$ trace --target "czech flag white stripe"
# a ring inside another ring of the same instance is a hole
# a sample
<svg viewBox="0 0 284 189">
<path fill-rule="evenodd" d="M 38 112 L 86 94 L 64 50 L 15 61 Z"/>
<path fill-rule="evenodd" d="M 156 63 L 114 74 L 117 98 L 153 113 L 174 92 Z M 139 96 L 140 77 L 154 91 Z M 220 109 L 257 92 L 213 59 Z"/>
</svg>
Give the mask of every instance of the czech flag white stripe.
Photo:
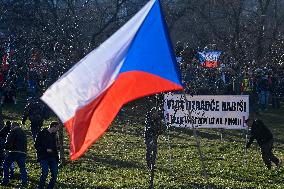
<svg viewBox="0 0 284 189">
<path fill-rule="evenodd" d="M 130 20 L 107 40 L 81 60 L 50 87 L 46 91 L 41 98 L 55 113 L 63 123 L 73 117 L 78 109 L 84 106 L 102 94 L 115 80 L 122 65 L 128 49 L 137 31 L 152 7 L 155 1 L 151 0 Z"/>
</svg>

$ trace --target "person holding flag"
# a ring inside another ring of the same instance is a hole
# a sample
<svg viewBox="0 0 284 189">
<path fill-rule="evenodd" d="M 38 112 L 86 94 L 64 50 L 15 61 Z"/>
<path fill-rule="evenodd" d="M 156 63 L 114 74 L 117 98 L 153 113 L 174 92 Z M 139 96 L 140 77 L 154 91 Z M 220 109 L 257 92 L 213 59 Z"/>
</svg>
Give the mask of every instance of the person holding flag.
<svg viewBox="0 0 284 189">
<path fill-rule="evenodd" d="M 145 130 L 144 137 L 145 135 L 146 155 L 146 161 L 148 169 L 150 172 L 149 188 L 153 188 L 154 173 L 156 166 L 157 149 L 158 145 L 157 140 L 158 142 L 158 136 L 162 134 L 163 130 L 165 130 L 163 121 L 163 119 L 164 121 L 162 108 L 160 102 L 161 101 L 158 95 L 156 95 L 155 98 L 156 104 L 155 106 L 150 108 L 146 115 L 145 124 Z"/>
</svg>

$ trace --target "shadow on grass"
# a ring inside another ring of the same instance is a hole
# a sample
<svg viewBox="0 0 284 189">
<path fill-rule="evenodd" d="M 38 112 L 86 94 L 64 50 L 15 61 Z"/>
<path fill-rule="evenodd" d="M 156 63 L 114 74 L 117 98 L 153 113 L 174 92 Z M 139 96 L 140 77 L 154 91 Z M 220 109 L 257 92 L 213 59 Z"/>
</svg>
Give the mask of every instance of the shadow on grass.
<svg viewBox="0 0 284 189">
<path fill-rule="evenodd" d="M 236 131 L 221 129 L 197 129 L 197 136 L 203 139 L 212 140 L 216 140 L 221 139 L 221 135 L 225 140 L 238 142 L 239 141 L 244 141 L 241 139 L 245 138 L 245 131 Z M 144 123 L 137 124 L 135 123 L 127 122 L 126 125 L 118 121 L 109 130 L 109 132 L 116 133 L 125 134 L 137 137 L 143 137 L 144 135 Z M 183 139 L 188 140 L 188 136 L 193 136 L 193 132 L 192 129 L 188 128 L 184 128 L 170 127 L 168 131 L 164 131 L 163 135 L 169 136 L 170 138 Z"/>
<path fill-rule="evenodd" d="M 56 186 L 58 187 L 56 188 L 60 188 L 64 189 L 71 188 L 69 189 L 73 188 L 76 189 L 74 188 L 79 189 L 85 189 L 89 188 L 96 189 L 112 189 L 111 187 L 101 186 L 94 187 L 78 185 L 74 184 L 68 184 L 61 182 L 57 182 Z M 86 185 L 88 184 L 86 183 L 85 183 Z"/>
<path fill-rule="evenodd" d="M 213 189 L 223 189 L 227 187 L 212 185 L 214 184 L 204 184 L 190 183 L 192 184 L 181 185 L 174 187 L 170 187 L 166 185 L 161 185 L 158 187 L 155 188 L 164 189 L 210 189 L 208 188 Z M 253 188 L 245 188 L 248 189 L 255 189 Z"/>
<path fill-rule="evenodd" d="M 119 168 L 127 168 L 140 169 L 144 169 L 145 167 L 145 166 L 137 162 L 129 161 L 125 161 L 117 159 L 115 159 L 109 156 L 101 157 L 90 155 L 85 155 L 83 159 L 89 162 L 89 161 L 93 161 L 97 163 L 102 163 L 100 164 L 108 165 L 112 167 Z M 93 169 L 91 166 L 90 169 L 91 170 L 93 171 Z"/>
</svg>

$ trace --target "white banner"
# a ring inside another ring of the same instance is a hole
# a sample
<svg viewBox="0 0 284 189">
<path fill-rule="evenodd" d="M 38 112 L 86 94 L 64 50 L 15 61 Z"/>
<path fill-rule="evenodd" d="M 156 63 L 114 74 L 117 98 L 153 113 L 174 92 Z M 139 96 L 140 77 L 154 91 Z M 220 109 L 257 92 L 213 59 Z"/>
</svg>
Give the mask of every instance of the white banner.
<svg viewBox="0 0 284 189">
<path fill-rule="evenodd" d="M 249 99 L 248 95 L 202 95 L 194 96 L 186 95 L 187 101 L 185 99 L 183 94 L 175 94 L 169 93 L 164 95 L 164 114 L 166 122 L 169 126 L 180 127 L 192 128 L 192 126 L 196 128 L 213 128 L 236 129 L 247 129 L 247 125 L 245 122 L 249 115 Z"/>
</svg>

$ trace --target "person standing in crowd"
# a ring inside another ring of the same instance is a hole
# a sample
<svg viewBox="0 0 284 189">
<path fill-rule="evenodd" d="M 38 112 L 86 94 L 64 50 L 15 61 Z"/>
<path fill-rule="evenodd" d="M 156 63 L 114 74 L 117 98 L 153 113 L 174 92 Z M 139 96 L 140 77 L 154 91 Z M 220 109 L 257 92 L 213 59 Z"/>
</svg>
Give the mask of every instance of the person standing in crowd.
<svg viewBox="0 0 284 189">
<path fill-rule="evenodd" d="M 0 131 L 0 161 L 1 165 L 0 166 L 2 170 L 3 168 L 3 163 L 6 155 L 5 150 L 5 142 L 9 133 L 10 133 L 11 129 L 11 122 L 9 121 L 7 121 L 5 127 L 3 127 Z M 14 176 L 14 163 L 12 163 L 10 167 L 10 178 L 13 178 Z"/>
<path fill-rule="evenodd" d="M 1 104 L 8 103 L 12 103 L 17 104 L 16 95 L 15 88 L 13 84 L 14 83 L 5 83 L 3 87 L 4 89 L 3 88 L 3 93 L 1 99 Z"/>
<path fill-rule="evenodd" d="M 9 121 L 7 121 L 5 126 L 0 130 L 0 161 L 1 167 L 2 167 L 5 156 L 5 151 L 4 153 L 5 146 L 5 142 L 7 137 L 11 130 L 11 122 Z"/>
<path fill-rule="evenodd" d="M 18 165 L 20 169 L 21 178 L 22 182 L 22 187 L 26 187 L 28 183 L 26 166 L 27 146 L 27 137 L 25 133 L 17 122 L 13 122 L 11 125 L 11 131 L 8 136 L 5 144 L 5 148 L 7 152 L 3 165 L 3 179 L 1 185 L 6 186 L 8 185 L 9 181 L 9 169 L 11 166 L 13 162 L 17 162 Z"/>
<path fill-rule="evenodd" d="M 262 71 L 265 72 L 261 74 L 263 74 L 259 80 L 258 84 L 259 96 L 260 107 L 262 111 L 266 110 L 268 106 L 269 94 L 270 94 L 269 89 L 268 75 L 267 75 L 266 71 Z"/>
<path fill-rule="evenodd" d="M 146 158 L 147 166 L 149 170 L 151 173 L 149 188 L 153 188 L 153 183 L 155 166 L 157 153 L 157 141 L 160 134 L 162 133 L 163 129 L 163 125 L 162 121 L 163 119 L 161 110 L 159 109 L 157 105 L 156 106 L 152 108 L 148 111 L 146 115 L 145 126 L 145 134 L 146 154 Z"/>
<path fill-rule="evenodd" d="M 271 92 L 272 108 L 279 109 L 280 109 L 281 105 L 280 104 L 280 100 L 279 96 L 280 92 L 280 78 L 277 73 L 273 74 L 271 70 L 270 74 L 271 82 L 270 92 Z"/>
<path fill-rule="evenodd" d="M 24 126 L 26 121 L 29 117 L 30 123 L 30 124 L 33 140 L 35 141 L 37 135 L 40 131 L 43 125 L 44 119 L 48 119 L 49 115 L 49 111 L 47 108 L 39 99 L 35 98 L 30 98 L 28 101 L 27 105 L 25 106 L 24 113 L 22 117 L 22 123 Z"/>
<path fill-rule="evenodd" d="M 262 155 L 262 158 L 265 164 L 268 169 L 271 169 L 272 165 L 272 162 L 279 168 L 281 164 L 281 160 L 276 157 L 273 153 L 272 151 L 273 147 L 273 135 L 271 132 L 260 119 L 256 119 L 254 120 L 250 118 L 247 120 L 246 121 L 248 126 L 251 128 L 249 141 L 247 142 L 246 147 L 248 149 L 254 140 L 255 139 L 260 147 Z"/>
<path fill-rule="evenodd" d="M 249 95 L 249 108 L 251 112 L 258 112 L 258 93 L 257 95 L 255 80 L 252 73 L 250 73 L 250 74 L 246 72 L 245 71 L 244 76 L 241 86 L 241 94 L 244 95 Z"/>
<path fill-rule="evenodd" d="M 248 74 L 245 72 L 243 77 L 244 77 L 242 81 L 241 88 L 241 94 L 244 95 L 250 95 L 252 90 L 250 79 Z"/>
<path fill-rule="evenodd" d="M 37 154 L 37 159 L 41 166 L 42 171 L 38 187 L 38 189 L 42 189 L 45 188 L 45 185 L 49 170 L 50 170 L 51 174 L 51 176 L 47 189 L 51 189 L 54 188 L 56 182 L 58 171 L 59 156 L 58 154 L 57 137 L 56 133 L 59 129 L 60 126 L 58 122 L 52 122 L 49 127 L 44 129 L 39 132 L 37 138 L 36 136 L 35 146 Z"/>
</svg>

